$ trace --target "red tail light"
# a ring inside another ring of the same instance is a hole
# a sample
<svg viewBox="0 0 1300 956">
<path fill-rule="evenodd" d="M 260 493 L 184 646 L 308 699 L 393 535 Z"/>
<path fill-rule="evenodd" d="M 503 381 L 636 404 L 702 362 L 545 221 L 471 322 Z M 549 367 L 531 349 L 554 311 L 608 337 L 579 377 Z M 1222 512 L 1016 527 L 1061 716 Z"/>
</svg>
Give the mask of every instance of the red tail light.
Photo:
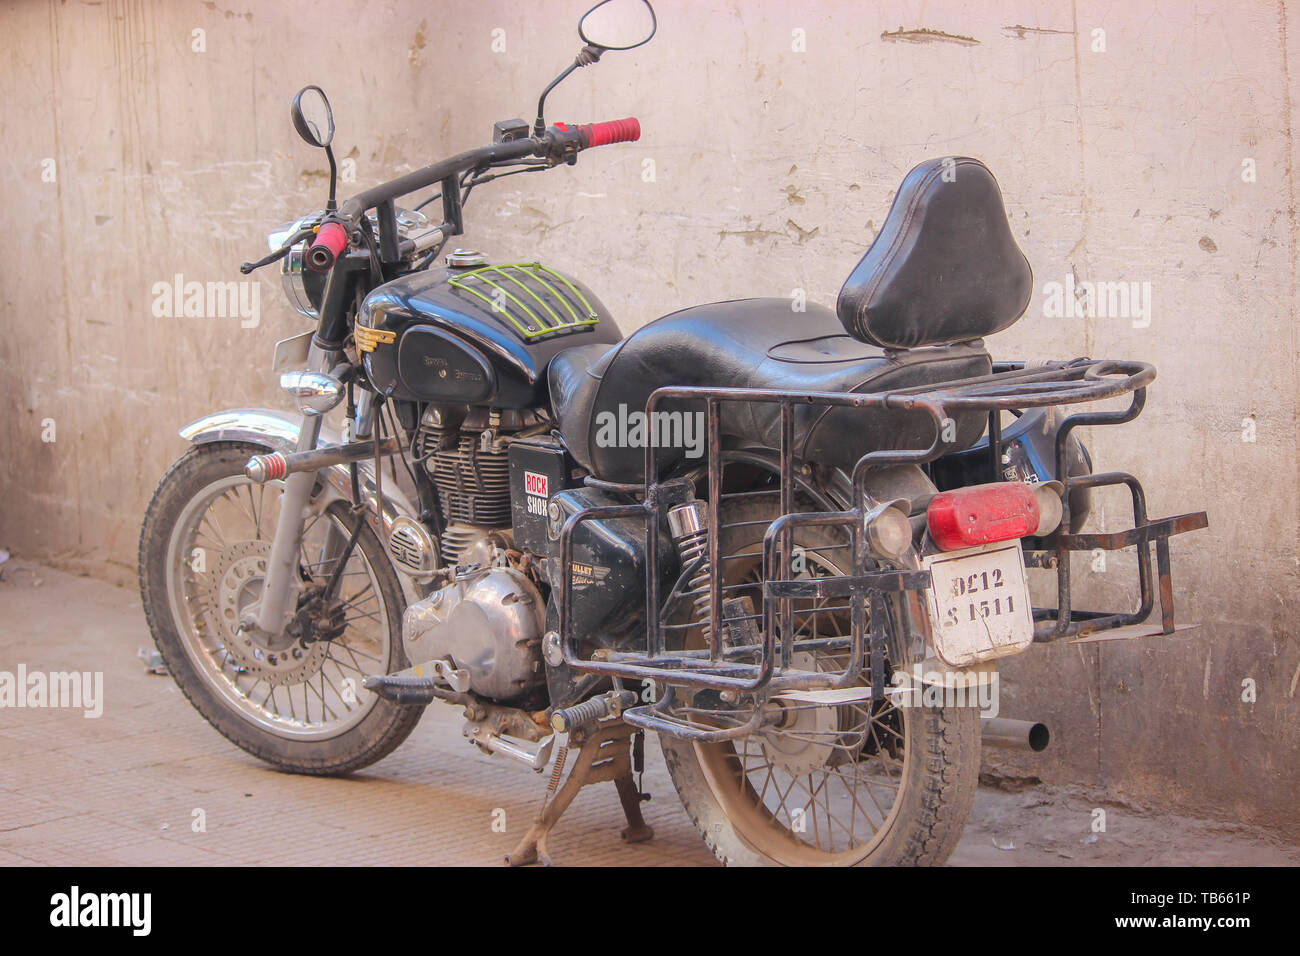
<svg viewBox="0 0 1300 956">
<path fill-rule="evenodd" d="M 936 494 L 927 508 L 927 522 L 930 536 L 939 548 L 946 551 L 975 547 L 992 542 L 1018 538 L 1033 534 L 1038 527 L 1040 518 L 1039 506 L 1033 490 L 1029 485 L 1019 482 L 1001 482 L 961 488 Z"/>
</svg>

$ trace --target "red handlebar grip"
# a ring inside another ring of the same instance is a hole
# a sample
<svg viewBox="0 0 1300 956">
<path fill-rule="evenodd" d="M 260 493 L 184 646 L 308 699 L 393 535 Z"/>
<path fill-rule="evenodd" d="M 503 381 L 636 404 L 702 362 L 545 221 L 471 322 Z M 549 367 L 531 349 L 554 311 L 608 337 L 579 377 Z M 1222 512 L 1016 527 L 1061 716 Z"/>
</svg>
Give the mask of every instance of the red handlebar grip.
<svg viewBox="0 0 1300 956">
<path fill-rule="evenodd" d="M 629 117 L 625 119 L 595 123 L 578 127 L 583 139 L 584 146 L 588 148 L 623 142 L 633 142 L 639 139 L 641 131 L 638 119 Z"/>
<path fill-rule="evenodd" d="M 327 222 L 318 229 L 316 237 L 308 251 L 306 258 L 307 265 L 314 271 L 323 272 L 330 270 L 339 255 L 348 247 L 348 234 L 340 223 Z"/>
</svg>

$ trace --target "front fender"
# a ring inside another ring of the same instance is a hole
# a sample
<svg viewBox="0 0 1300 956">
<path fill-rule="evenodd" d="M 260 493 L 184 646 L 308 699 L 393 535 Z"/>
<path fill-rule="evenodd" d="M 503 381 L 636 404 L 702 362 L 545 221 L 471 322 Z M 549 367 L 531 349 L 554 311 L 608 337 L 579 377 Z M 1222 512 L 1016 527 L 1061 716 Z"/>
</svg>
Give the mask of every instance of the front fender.
<svg viewBox="0 0 1300 956">
<path fill-rule="evenodd" d="M 301 426 L 301 415 L 271 409 L 241 408 L 225 410 L 205 416 L 187 425 L 179 431 L 181 437 L 194 444 L 222 441 L 241 441 L 257 445 L 271 451 L 291 452 L 295 450 Z M 395 482 L 384 482 L 382 507 L 375 508 L 370 512 L 379 514 L 383 526 L 375 529 L 386 548 L 393 521 L 401 515 L 418 521 L 418 511 Z M 322 469 L 319 474 L 320 491 L 313 497 L 313 504 L 327 506 L 337 500 L 351 503 L 351 482 L 349 466 L 341 464 Z M 373 461 L 362 461 L 357 463 L 361 495 L 372 507 L 377 503 Z M 409 603 L 425 596 L 416 583 L 398 569 L 398 576 Z M 322 425 L 318 444 L 337 444 L 342 440 L 337 431 Z"/>
</svg>

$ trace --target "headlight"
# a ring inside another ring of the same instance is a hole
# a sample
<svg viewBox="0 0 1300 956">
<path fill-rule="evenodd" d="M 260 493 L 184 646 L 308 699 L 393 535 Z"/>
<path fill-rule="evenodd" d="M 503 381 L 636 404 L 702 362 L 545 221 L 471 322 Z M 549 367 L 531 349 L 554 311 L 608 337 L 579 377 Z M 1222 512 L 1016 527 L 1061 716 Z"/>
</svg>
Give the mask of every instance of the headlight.
<svg viewBox="0 0 1300 956">
<path fill-rule="evenodd" d="M 298 312 L 311 319 L 318 319 L 319 315 L 308 296 L 303 275 L 303 262 L 308 243 L 305 239 L 290 250 L 282 261 L 281 268 L 282 286 L 289 301 Z"/>
<path fill-rule="evenodd" d="M 319 315 L 307 291 L 304 280 L 303 263 L 305 252 L 310 240 L 304 240 L 291 249 L 289 253 L 281 260 L 282 287 L 291 305 L 301 314 L 312 319 L 318 319 Z M 319 211 L 289 224 L 279 227 L 267 236 L 269 250 L 274 251 L 281 247 L 286 239 L 295 232 L 323 216 L 323 211 Z"/>
<path fill-rule="evenodd" d="M 282 287 L 291 305 L 301 314 L 318 321 L 319 315 L 308 287 L 318 300 L 323 293 L 325 275 L 308 270 L 304 273 L 304 259 L 311 240 L 302 240 L 281 261 Z M 432 224 L 424 214 L 415 210 L 395 209 L 399 240 L 409 240 L 414 244 L 406 258 L 415 258 L 445 239 L 440 228 Z M 318 222 L 325 214 L 320 210 L 279 227 L 266 237 L 270 251 L 278 250 L 292 234 L 302 228 Z M 377 212 L 371 210 L 367 212 L 373 230 L 378 231 Z"/>
</svg>

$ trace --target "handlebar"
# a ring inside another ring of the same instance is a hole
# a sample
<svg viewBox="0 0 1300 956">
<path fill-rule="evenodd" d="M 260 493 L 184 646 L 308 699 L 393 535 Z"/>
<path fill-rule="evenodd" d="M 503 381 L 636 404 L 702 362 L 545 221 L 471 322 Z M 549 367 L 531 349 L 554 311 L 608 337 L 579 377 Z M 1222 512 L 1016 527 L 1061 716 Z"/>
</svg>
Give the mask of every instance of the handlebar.
<svg viewBox="0 0 1300 956">
<path fill-rule="evenodd" d="M 355 221 L 367 210 L 380 204 L 428 187 L 449 178 L 479 167 L 543 154 L 545 140 L 530 137 L 503 143 L 497 143 L 466 151 L 360 193 L 346 200 L 339 208 L 338 218 Z"/>
<path fill-rule="evenodd" d="M 589 148 L 639 140 L 641 131 L 639 120 L 631 118 L 573 126 L 557 122 L 541 137 L 523 137 L 466 151 L 355 195 L 346 201 L 321 224 L 305 257 L 306 266 L 316 272 L 328 272 L 348 247 L 350 229 L 370 209 L 408 194 L 449 180 L 458 185 L 460 174 L 531 157 L 541 157 L 556 165 L 563 162 L 572 163 L 577 152 Z M 280 251 L 254 263 L 244 263 L 240 270 L 245 274 L 284 255 L 288 248 L 304 238 L 301 232 L 290 239 Z"/>
<path fill-rule="evenodd" d="M 498 163 L 505 163 L 533 156 L 544 157 L 558 162 L 583 149 L 623 142 L 637 141 L 640 135 L 640 124 L 633 118 L 571 127 L 558 122 L 542 137 L 528 137 L 489 145 L 466 151 L 355 195 L 340 205 L 339 218 L 354 222 L 368 209 L 466 172 Z"/>
</svg>

